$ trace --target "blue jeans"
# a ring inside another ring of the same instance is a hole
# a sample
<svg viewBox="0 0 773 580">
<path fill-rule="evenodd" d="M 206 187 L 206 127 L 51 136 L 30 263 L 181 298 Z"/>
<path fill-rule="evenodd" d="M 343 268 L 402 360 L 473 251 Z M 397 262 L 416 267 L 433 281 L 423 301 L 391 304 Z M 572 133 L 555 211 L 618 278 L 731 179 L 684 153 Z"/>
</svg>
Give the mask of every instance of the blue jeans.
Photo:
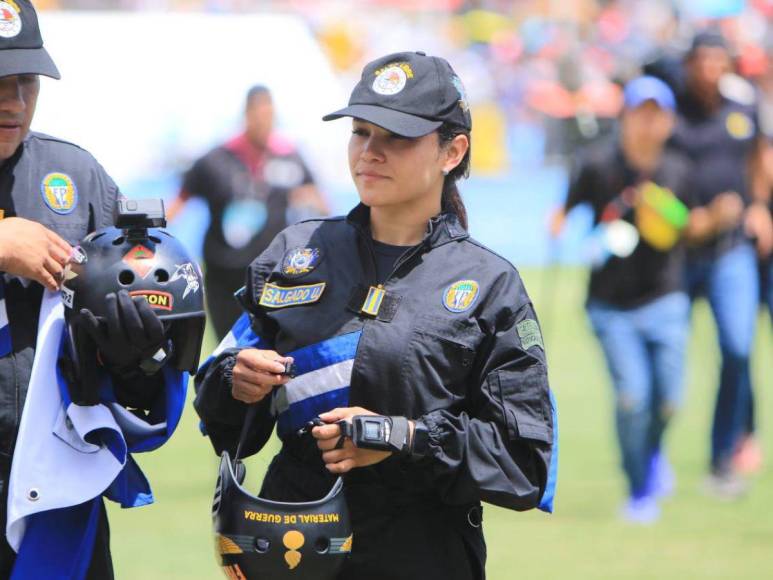
<svg viewBox="0 0 773 580">
<path fill-rule="evenodd" d="M 712 470 L 723 471 L 730 468 L 733 453 L 739 441 L 753 424 L 753 398 L 751 381 L 750 358 L 755 330 L 759 298 L 759 283 L 755 251 L 751 244 L 743 243 L 715 259 L 692 260 L 688 263 L 687 272 L 688 290 L 692 299 L 704 295 L 708 300 L 716 322 L 722 359 L 720 381 L 713 420 L 711 460 Z"/>
<path fill-rule="evenodd" d="M 668 422 L 682 402 L 685 353 L 689 324 L 689 300 L 686 294 L 676 291 L 636 308 L 624 309 L 596 300 L 588 301 L 587 310 L 591 323 L 603 349 L 615 391 L 617 432 L 624 471 L 627 477 L 631 496 L 635 498 L 644 496 L 648 493 L 651 457 L 659 451 L 664 431 Z"/>
</svg>

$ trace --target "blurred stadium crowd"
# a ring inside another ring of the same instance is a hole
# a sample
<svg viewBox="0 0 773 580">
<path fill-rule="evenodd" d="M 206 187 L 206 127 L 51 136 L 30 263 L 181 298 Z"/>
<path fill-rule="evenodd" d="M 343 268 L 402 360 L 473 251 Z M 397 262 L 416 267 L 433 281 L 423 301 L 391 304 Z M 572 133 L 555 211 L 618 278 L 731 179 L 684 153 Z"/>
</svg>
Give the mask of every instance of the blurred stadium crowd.
<svg viewBox="0 0 773 580">
<path fill-rule="evenodd" d="M 455 0 L 368 0 L 361 2 L 293 0 L 40 0 L 37 4 L 43 10 L 115 10 L 288 13 L 301 17 L 313 32 L 344 87 L 354 85 L 364 63 L 396 49 L 414 48 L 446 57 L 465 81 L 474 118 L 473 174 L 477 176 L 505 177 L 508 198 L 516 184 L 529 175 L 529 205 L 537 205 L 530 174 L 523 167 L 568 166 L 578 152 L 607 136 L 615 135 L 625 113 L 653 100 L 667 113 L 686 113 L 683 100 L 677 108 L 676 100 L 697 86 L 687 87 L 685 63 L 697 33 L 708 28 L 721 33 L 723 51 L 728 47 L 735 69 L 718 83 L 721 96 L 754 112 L 732 111 L 718 134 L 729 143 L 726 161 L 734 155 L 736 143 L 752 137 L 751 120 L 758 122 L 753 141 L 764 143 L 766 172 L 773 177 L 773 160 L 769 145 L 773 130 L 773 0 L 575 0 L 465 1 Z M 759 471 L 763 457 L 755 439 L 754 410 L 749 364 L 759 297 L 772 296 L 770 290 L 757 293 L 757 263 L 750 246 L 735 240 L 729 249 L 748 250 L 748 275 L 741 291 L 755 287 L 743 303 L 740 291 L 707 275 L 711 305 L 718 323 L 722 366 L 713 445 L 719 449 L 718 439 L 727 438 L 725 456 L 713 459 L 714 494 L 733 500 L 747 491 L 731 474 L 735 471 L 750 473 Z M 674 408 L 681 399 L 681 379 L 690 308 L 685 294 L 677 320 L 678 340 L 666 349 L 677 355 L 673 370 L 646 358 L 642 364 L 674 376 Z M 633 500 L 653 495 L 650 472 L 669 470 L 651 467 L 660 457 L 659 439 L 655 447 L 641 454 L 640 485 L 631 484 Z M 676 284 L 647 293 L 636 287 L 636 301 L 604 311 L 605 318 L 630 313 L 682 289 Z M 623 87 L 643 74 L 659 77 L 671 87 L 627 99 Z M 730 253 L 711 247 L 692 265 L 716 272 Z M 743 150 L 731 169 L 719 177 L 740 176 L 753 153 Z M 637 375 L 638 369 L 615 373 L 615 357 L 606 353 L 617 391 L 624 391 L 624 373 Z M 610 348 L 624 344 L 618 337 L 601 331 L 594 322 L 601 344 Z M 658 517 L 647 505 L 628 518 L 645 523 Z M 642 310 L 640 318 L 663 331 L 663 316 Z M 504 235 L 536 238 L 508 221 Z M 773 277 L 770 262 L 760 264 L 762 285 Z M 726 229 L 740 232 L 742 204 Z M 694 205 L 709 207 L 720 192 L 711 191 Z M 621 437 L 621 447 L 642 443 L 640 436 Z M 740 192 L 748 207 L 750 200 L 743 183 L 724 192 Z M 638 269 L 633 260 L 611 286 Z M 629 364 L 634 348 L 621 348 L 620 361 Z M 628 179 L 632 164 L 617 160 L 621 174 Z M 693 148 L 697 141 L 693 133 L 686 138 L 682 153 Z M 643 170 L 631 186 L 656 177 Z M 653 276 L 639 276 L 650 281 L 667 270 L 655 263 Z M 641 388 L 646 398 L 657 385 L 654 379 Z M 749 323 L 738 329 L 741 310 L 748 311 Z M 529 208 L 518 206 L 520 220 L 538 222 L 525 216 Z M 637 416 L 617 417 L 620 424 L 633 424 Z M 599 173 L 607 177 L 615 168 L 607 162 Z M 766 215 L 770 196 L 757 199 Z M 704 151 L 692 159 L 712 165 Z M 497 207 L 489 195 L 482 203 Z M 658 147 L 672 134 L 669 127 Z M 681 254 L 673 267 L 682 268 Z M 233 276 L 241 280 L 242 265 Z M 595 221 L 604 221 L 601 210 Z M 728 277 L 739 282 L 737 273 Z M 705 127 L 712 122 L 706 114 Z"/>
<path fill-rule="evenodd" d="M 313 2 L 309 0 L 41 0 L 36 3 L 41 10 L 130 10 L 234 12 L 289 12 L 303 17 L 315 32 L 346 87 L 366 61 L 391 49 L 398 34 L 410 47 L 419 43 L 422 49 L 447 56 L 464 77 L 476 117 L 475 173 L 496 175 L 530 162 L 561 161 L 581 144 L 609 132 L 622 106 L 621 85 L 654 63 L 678 85 L 679 64 L 695 31 L 703 28 L 710 22 L 718 22 L 734 49 L 739 76 L 755 81 L 765 95 L 773 90 L 768 64 L 773 51 L 773 3 L 769 0 L 655 0 L 644 2 L 632 0 L 583 0 L 560 2 L 553 0 L 480 0 L 476 1 L 446 0 L 382 0 Z M 765 98 L 761 104 L 763 130 L 773 133 L 773 107 Z M 746 100 L 754 98 L 754 88 L 737 82 L 727 88 Z"/>
</svg>

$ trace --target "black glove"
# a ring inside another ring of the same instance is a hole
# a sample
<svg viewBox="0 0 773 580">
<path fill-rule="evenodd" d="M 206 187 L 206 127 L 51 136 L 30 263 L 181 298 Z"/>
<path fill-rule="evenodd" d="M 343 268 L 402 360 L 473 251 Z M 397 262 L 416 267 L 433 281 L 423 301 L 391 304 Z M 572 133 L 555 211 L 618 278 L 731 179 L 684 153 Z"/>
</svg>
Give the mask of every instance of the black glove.
<svg viewBox="0 0 773 580">
<path fill-rule="evenodd" d="M 134 374 L 141 368 L 148 374 L 158 370 L 168 358 L 170 354 L 165 335 L 164 325 L 143 297 L 132 298 L 125 289 L 116 293 L 106 294 L 106 317 L 102 320 L 97 319 L 91 311 L 85 308 L 80 310 L 78 324 L 92 339 L 96 345 L 104 365 L 117 374 L 122 375 Z M 166 351 L 159 353 L 163 347 Z"/>
</svg>

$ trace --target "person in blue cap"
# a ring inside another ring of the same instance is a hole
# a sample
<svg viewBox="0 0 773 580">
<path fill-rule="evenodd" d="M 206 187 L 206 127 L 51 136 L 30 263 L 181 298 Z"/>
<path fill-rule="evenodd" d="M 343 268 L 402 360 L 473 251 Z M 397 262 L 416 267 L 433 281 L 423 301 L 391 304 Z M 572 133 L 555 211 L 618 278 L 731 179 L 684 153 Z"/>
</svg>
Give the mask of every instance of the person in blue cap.
<svg viewBox="0 0 773 580">
<path fill-rule="evenodd" d="M 645 75 L 626 84 L 618 136 L 583 150 L 573 172 L 565 205 L 554 216 L 551 233 L 556 236 L 561 232 L 566 214 L 579 204 L 590 204 L 596 224 L 608 231 L 613 252 L 591 272 L 586 311 L 606 358 L 615 393 L 617 437 L 628 487 L 628 497 L 621 516 L 634 523 L 651 523 L 659 517 L 659 499 L 672 491 L 674 480 L 664 452 L 664 432 L 682 400 L 685 351 L 689 325 L 689 302 L 683 282 L 684 246 L 680 239 L 689 228 L 687 208 L 691 205 L 691 165 L 685 157 L 665 148 L 675 124 L 675 95 L 663 81 Z M 625 245 L 615 241 L 616 235 L 629 239 Z"/>
<path fill-rule="evenodd" d="M 728 42 L 718 31 L 710 29 L 696 34 L 685 62 L 686 81 L 685 90 L 678 98 L 678 119 L 671 145 L 690 158 L 696 167 L 693 184 L 696 198 L 694 240 L 688 249 L 687 262 L 688 290 L 692 299 L 706 297 L 714 316 L 722 359 L 711 433 L 710 473 L 706 480 L 706 490 L 721 498 L 731 499 L 743 495 L 749 487 L 735 460 L 738 453 L 747 455 L 755 449 L 752 381 L 750 361 L 758 312 L 759 290 L 757 259 L 769 256 L 773 247 L 773 227 L 769 210 L 770 185 L 764 162 L 767 145 L 762 137 L 755 104 L 736 102 L 719 90 L 723 77 L 732 71 L 733 63 Z"/>
</svg>

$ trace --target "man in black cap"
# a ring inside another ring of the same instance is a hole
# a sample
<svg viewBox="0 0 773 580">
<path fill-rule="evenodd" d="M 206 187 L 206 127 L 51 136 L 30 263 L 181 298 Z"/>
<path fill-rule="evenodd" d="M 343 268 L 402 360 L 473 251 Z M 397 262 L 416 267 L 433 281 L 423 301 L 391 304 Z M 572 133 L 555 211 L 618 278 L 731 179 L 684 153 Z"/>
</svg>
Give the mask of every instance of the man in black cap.
<svg viewBox="0 0 773 580">
<path fill-rule="evenodd" d="M 241 309 L 233 295 L 244 283 L 244 271 L 254 257 L 266 249 L 273 238 L 288 225 L 297 221 L 329 213 L 326 203 L 314 182 L 312 174 L 294 145 L 274 130 L 275 109 L 272 96 L 267 86 L 255 85 L 248 91 L 245 103 L 243 132 L 199 158 L 185 174 L 179 194 L 168 208 L 167 217 L 172 220 L 191 197 L 199 197 L 207 202 L 211 218 L 204 240 L 205 281 L 209 319 L 219 340 L 223 338 L 240 315 Z"/>
<path fill-rule="evenodd" d="M 0 3 L 0 488 L 0 525 L 5 533 L 7 514 L 7 501 L 11 464 L 35 354 L 40 307 L 44 289 L 57 290 L 75 243 L 93 230 L 113 224 L 113 212 L 119 193 L 117 186 L 92 156 L 76 145 L 49 136 L 29 131 L 40 87 L 39 74 L 58 79 L 60 73 L 44 48 L 34 8 L 28 0 L 7 0 Z M 109 532 L 103 508 L 100 513 L 87 578 L 107 579 L 113 577 L 109 548 Z M 0 578 L 11 576 L 16 556 L 3 534 L 0 544 Z"/>
<path fill-rule="evenodd" d="M 769 254 L 773 245 L 773 229 L 767 207 L 769 191 L 762 161 L 764 149 L 755 108 L 727 98 L 720 90 L 720 81 L 732 68 L 731 56 L 726 40 L 717 32 L 709 30 L 696 35 L 685 62 L 686 90 L 679 100 L 680 119 L 673 137 L 673 145 L 696 164 L 693 180 L 696 203 L 691 225 L 695 242 L 688 254 L 688 288 L 692 298 L 702 295 L 707 297 L 717 323 L 722 360 L 722 367 L 711 438 L 711 472 L 706 486 L 710 492 L 723 497 L 735 497 L 745 492 L 745 485 L 734 469 L 733 456 L 743 443 L 751 423 L 752 391 L 749 359 L 754 335 L 759 291 L 757 278 L 755 248 L 760 257 Z"/>
</svg>

